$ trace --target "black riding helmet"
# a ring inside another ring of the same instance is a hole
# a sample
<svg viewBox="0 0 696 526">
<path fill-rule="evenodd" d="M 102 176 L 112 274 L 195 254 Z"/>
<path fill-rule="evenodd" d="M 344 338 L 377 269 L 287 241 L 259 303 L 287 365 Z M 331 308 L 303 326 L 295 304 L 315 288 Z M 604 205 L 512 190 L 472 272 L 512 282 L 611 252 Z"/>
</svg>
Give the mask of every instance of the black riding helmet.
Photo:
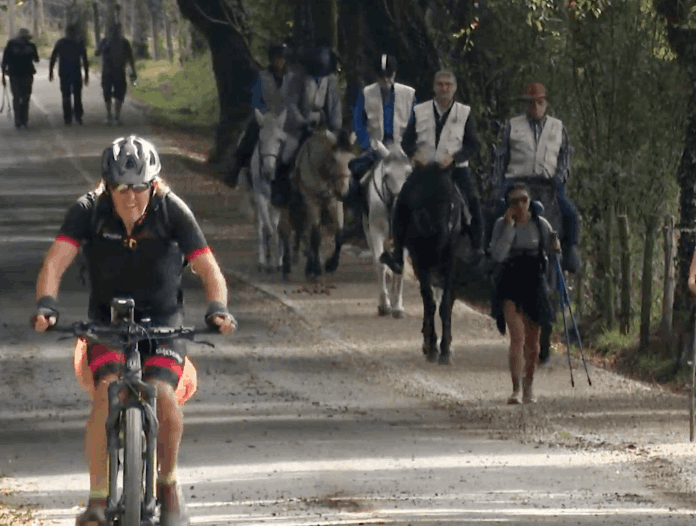
<svg viewBox="0 0 696 526">
<path fill-rule="evenodd" d="M 302 54 L 301 61 L 302 66 L 306 69 L 307 73 L 312 76 L 324 76 L 335 72 L 336 68 L 336 55 L 330 47 L 325 46 L 306 49 Z"/>
<path fill-rule="evenodd" d="M 289 49 L 287 45 L 283 43 L 284 44 L 271 44 L 268 49 L 268 60 L 272 61 L 278 58 L 287 58 L 289 53 Z"/>
<path fill-rule="evenodd" d="M 384 77 L 388 77 L 392 75 L 397 71 L 398 65 L 396 57 L 390 54 L 382 53 L 377 59 L 374 64 L 375 70 L 378 76 Z"/>
</svg>

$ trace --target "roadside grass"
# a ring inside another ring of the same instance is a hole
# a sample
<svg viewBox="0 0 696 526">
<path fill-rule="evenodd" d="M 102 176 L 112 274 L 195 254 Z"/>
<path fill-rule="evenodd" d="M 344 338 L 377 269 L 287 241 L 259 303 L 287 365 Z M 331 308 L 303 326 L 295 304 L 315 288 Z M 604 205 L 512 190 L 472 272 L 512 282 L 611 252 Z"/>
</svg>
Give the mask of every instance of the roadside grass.
<svg viewBox="0 0 696 526">
<path fill-rule="evenodd" d="M 213 126 L 217 121 L 219 109 L 217 91 L 210 57 L 206 55 L 188 61 L 181 65 L 164 60 L 144 60 L 138 62 L 138 81 L 136 86 L 132 88 L 132 96 L 136 102 L 146 106 L 158 119 L 177 124 Z"/>
</svg>

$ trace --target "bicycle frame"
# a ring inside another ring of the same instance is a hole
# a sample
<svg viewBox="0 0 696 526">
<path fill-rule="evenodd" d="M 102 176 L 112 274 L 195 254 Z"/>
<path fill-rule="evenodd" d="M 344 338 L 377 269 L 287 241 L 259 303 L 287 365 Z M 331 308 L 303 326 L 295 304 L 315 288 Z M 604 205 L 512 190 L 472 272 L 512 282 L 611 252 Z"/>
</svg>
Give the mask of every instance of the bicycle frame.
<svg viewBox="0 0 696 526">
<path fill-rule="evenodd" d="M 124 448 L 124 444 L 120 437 L 126 410 L 132 407 L 139 409 L 142 415 L 146 449 L 144 461 L 145 473 L 145 488 L 142 506 L 141 524 L 154 524 L 154 516 L 156 511 L 155 480 L 156 450 L 158 426 L 156 407 L 157 388 L 142 381 L 142 372 L 138 341 L 135 334 L 134 313 L 135 304 L 132 299 L 114 298 L 111 304 L 111 325 L 116 326 L 124 324 L 129 326 L 128 337 L 125 343 L 125 371 L 119 379 L 108 386 L 109 411 L 106 423 L 107 447 L 110 462 L 109 477 L 109 493 L 106 512 L 107 519 L 111 521 L 122 516 L 124 509 L 123 495 L 117 500 L 120 461 L 119 454 Z"/>
</svg>

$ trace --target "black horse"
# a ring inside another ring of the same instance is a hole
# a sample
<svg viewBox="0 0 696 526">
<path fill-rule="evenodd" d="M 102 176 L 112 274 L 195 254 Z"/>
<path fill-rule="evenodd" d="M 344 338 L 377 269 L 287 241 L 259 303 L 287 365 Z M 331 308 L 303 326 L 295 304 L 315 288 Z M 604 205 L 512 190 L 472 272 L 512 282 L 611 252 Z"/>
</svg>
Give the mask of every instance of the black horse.
<svg viewBox="0 0 696 526">
<path fill-rule="evenodd" d="M 455 250 L 459 240 L 465 203 L 451 176 L 451 169 L 444 169 L 435 163 L 422 167 L 416 167 L 403 186 L 394 205 L 393 220 L 394 253 L 384 252 L 379 260 L 397 273 L 403 272 L 403 249 L 408 250 L 415 273 L 419 281 L 424 308 L 423 328 L 423 351 L 429 361 L 447 365 L 452 363 L 451 343 L 452 339 L 451 321 L 452 309 L 455 298 L 454 290 L 455 278 Z M 433 293 L 433 286 L 443 289 L 439 309 L 443 331 L 438 352 L 435 324 L 436 303 Z"/>
</svg>

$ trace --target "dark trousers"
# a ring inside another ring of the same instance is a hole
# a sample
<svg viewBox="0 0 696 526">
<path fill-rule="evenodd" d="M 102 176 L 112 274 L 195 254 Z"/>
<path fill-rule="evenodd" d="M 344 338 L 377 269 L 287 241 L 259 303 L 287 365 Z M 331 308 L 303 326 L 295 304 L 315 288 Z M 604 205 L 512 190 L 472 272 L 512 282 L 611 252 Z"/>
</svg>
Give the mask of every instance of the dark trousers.
<svg viewBox="0 0 696 526">
<path fill-rule="evenodd" d="M 80 122 L 83 116 L 82 93 L 82 76 L 66 76 L 60 78 L 60 87 L 62 96 L 63 112 L 64 120 L 66 124 L 71 124 L 74 115 L 75 120 Z"/>
<path fill-rule="evenodd" d="M 13 97 L 13 107 L 15 123 L 16 128 L 22 125 L 28 125 L 29 107 L 33 84 L 33 75 L 29 76 L 10 76 L 10 85 Z"/>
<path fill-rule="evenodd" d="M 237 166 L 240 168 L 248 165 L 252 157 L 256 145 L 258 141 L 260 128 L 255 118 L 251 118 L 248 123 L 244 133 L 242 136 L 235 152 L 236 162 Z"/>
</svg>

